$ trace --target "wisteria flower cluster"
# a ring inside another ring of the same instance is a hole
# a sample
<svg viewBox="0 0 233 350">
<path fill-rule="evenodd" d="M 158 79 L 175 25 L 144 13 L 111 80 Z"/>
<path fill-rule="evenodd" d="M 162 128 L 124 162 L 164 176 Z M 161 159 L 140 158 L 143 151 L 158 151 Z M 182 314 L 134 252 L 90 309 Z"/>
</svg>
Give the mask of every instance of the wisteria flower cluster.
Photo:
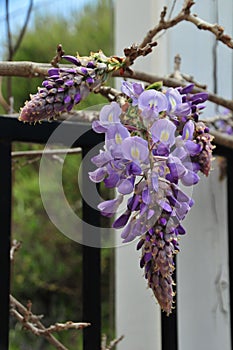
<svg viewBox="0 0 233 350">
<path fill-rule="evenodd" d="M 121 67 L 122 63 L 121 59 L 118 57 L 108 57 L 104 55 L 102 51 L 95 53 L 90 53 L 90 56 L 82 57 L 78 55 L 77 57 L 68 55 L 64 55 L 62 58 L 73 64 L 75 67 L 52 68 L 48 70 L 48 75 L 47 79 L 43 81 L 42 86 L 38 88 L 38 92 L 36 94 L 29 96 L 31 97 L 30 101 L 26 101 L 25 105 L 21 110 L 19 120 L 25 122 L 30 122 L 34 123 L 46 119 L 51 119 L 55 118 L 62 112 L 69 112 L 72 108 L 89 95 L 89 93 L 102 84 L 107 78 L 110 72 Z"/>
<path fill-rule="evenodd" d="M 191 94 L 193 84 L 183 88 L 171 88 L 165 89 L 157 83 L 157 89 L 143 87 L 142 83 L 132 83 L 126 81 L 122 82 L 122 92 L 125 97 L 125 104 L 121 105 L 116 102 L 104 106 L 100 113 L 99 120 L 93 122 L 92 127 L 95 132 L 105 134 L 105 147 L 92 160 L 98 169 L 88 174 L 90 178 L 94 183 L 104 182 L 106 187 L 116 189 L 116 198 L 99 203 L 99 209 L 104 216 L 110 217 L 114 215 L 125 198 L 127 202 L 125 210 L 113 223 L 113 228 L 122 229 L 121 237 L 125 243 L 138 238 L 137 249 L 142 251 L 140 265 L 144 270 L 148 285 L 152 290 L 162 309 L 168 315 L 172 312 L 174 295 L 173 286 L 174 257 L 179 250 L 179 236 L 185 234 L 185 229 L 181 224 L 194 202 L 179 185 L 192 186 L 199 182 L 199 171 L 208 176 L 211 167 L 212 151 L 213 147 L 211 143 L 212 139 L 207 128 L 204 123 L 198 121 L 199 112 L 204 108 L 203 104 L 209 96 L 205 93 Z"/>
</svg>

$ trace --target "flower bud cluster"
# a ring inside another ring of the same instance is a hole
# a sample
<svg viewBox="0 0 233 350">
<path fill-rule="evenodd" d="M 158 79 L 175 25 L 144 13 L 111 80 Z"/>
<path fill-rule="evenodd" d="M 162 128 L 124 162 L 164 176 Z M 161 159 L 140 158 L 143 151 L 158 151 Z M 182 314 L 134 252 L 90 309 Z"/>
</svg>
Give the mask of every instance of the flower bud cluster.
<svg viewBox="0 0 233 350">
<path fill-rule="evenodd" d="M 109 72 L 117 68 L 117 64 L 121 65 L 116 59 L 106 57 L 101 51 L 97 53 L 91 53 L 89 57 L 62 56 L 76 67 L 72 68 L 52 68 L 48 70 L 48 78 L 42 83 L 42 87 L 38 88 L 38 92 L 36 94 L 29 96 L 31 97 L 30 101 L 26 101 L 25 105 L 21 110 L 19 120 L 25 122 L 36 122 L 41 120 L 54 118 L 62 112 L 69 112 L 74 106 L 87 97 L 90 92 L 105 81 Z"/>
<path fill-rule="evenodd" d="M 172 275 L 174 268 L 174 255 L 179 251 L 178 236 L 186 233 L 181 223 L 194 203 L 192 199 L 180 188 L 180 184 L 190 187 L 198 183 L 199 179 L 198 171 L 208 175 L 211 166 L 212 152 L 212 139 L 205 125 L 198 121 L 199 112 L 203 107 L 202 103 L 208 98 L 207 93 L 191 94 L 192 85 L 182 88 L 171 88 L 160 91 L 152 89 L 145 89 L 141 83 L 122 82 L 122 91 L 127 101 L 123 107 L 115 102 L 105 106 L 101 110 L 99 120 L 93 122 L 92 128 L 98 133 L 105 133 L 105 148 L 91 160 L 98 168 L 89 174 L 90 179 L 96 183 L 104 181 L 106 187 L 116 189 L 117 195 L 115 199 L 102 202 L 98 207 L 103 215 L 110 217 L 116 213 L 124 198 L 127 194 L 127 205 L 124 212 L 113 222 L 113 227 L 122 229 L 121 236 L 124 242 L 129 242 L 139 237 L 138 249 L 142 249 L 142 255 L 140 264 L 144 269 L 148 285 L 153 291 L 161 307 L 168 315 L 171 311 L 173 306 L 173 282 Z"/>
</svg>

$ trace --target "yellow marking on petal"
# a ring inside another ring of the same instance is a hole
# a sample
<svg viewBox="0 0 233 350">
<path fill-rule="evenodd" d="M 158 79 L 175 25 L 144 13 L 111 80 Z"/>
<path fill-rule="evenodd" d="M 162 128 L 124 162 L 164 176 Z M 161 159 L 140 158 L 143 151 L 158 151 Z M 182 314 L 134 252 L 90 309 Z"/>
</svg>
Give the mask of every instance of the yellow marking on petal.
<svg viewBox="0 0 233 350">
<path fill-rule="evenodd" d="M 149 102 L 150 109 L 151 107 L 152 109 L 155 105 L 155 103 L 154 99 L 151 99 Z"/>
<path fill-rule="evenodd" d="M 137 147 L 132 147 L 131 150 L 131 156 L 135 159 L 139 159 L 140 155 L 140 153 Z"/>
<path fill-rule="evenodd" d="M 167 130 L 163 130 L 161 133 L 160 137 L 160 141 L 162 141 L 167 142 L 169 138 L 169 132 Z"/>
<path fill-rule="evenodd" d="M 190 135 L 188 128 L 185 133 L 185 139 L 188 140 Z"/>
<path fill-rule="evenodd" d="M 115 136 L 115 140 L 116 144 L 122 144 L 122 138 L 120 134 L 118 133 L 116 133 Z"/>
<path fill-rule="evenodd" d="M 171 102 L 172 110 L 176 105 L 176 101 L 171 95 L 170 98 L 169 97 L 170 100 L 170 104 Z"/>
<path fill-rule="evenodd" d="M 108 121 L 111 122 L 113 122 L 113 116 L 111 112 L 108 117 Z"/>
</svg>

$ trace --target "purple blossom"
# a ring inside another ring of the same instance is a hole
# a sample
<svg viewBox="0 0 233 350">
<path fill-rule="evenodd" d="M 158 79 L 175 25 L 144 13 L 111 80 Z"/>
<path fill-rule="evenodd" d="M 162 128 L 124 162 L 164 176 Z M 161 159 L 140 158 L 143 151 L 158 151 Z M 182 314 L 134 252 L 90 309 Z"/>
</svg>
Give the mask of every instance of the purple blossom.
<svg viewBox="0 0 233 350">
<path fill-rule="evenodd" d="M 121 90 L 123 93 L 132 99 L 132 106 L 136 106 L 138 103 L 138 99 L 141 93 L 144 91 L 144 87 L 142 83 L 131 83 L 127 81 L 123 81 L 122 83 Z"/>
<path fill-rule="evenodd" d="M 92 123 L 92 127 L 95 132 L 100 133 L 106 132 L 108 128 L 112 125 L 121 123 L 120 122 L 120 118 L 121 112 L 122 112 L 120 107 L 116 102 L 112 102 L 110 105 L 106 105 L 101 109 L 99 117 L 99 120 L 97 120 Z"/>
<path fill-rule="evenodd" d="M 119 184 L 117 187 L 118 191 L 120 192 L 118 193 L 124 194 L 124 195 L 132 193 L 134 189 L 134 178 L 130 177 L 132 178 L 123 179 Z"/>
<path fill-rule="evenodd" d="M 113 159 L 112 155 L 107 151 L 103 151 L 101 150 L 99 154 L 93 157 L 91 160 L 97 167 L 102 167 L 108 163 Z"/>
<path fill-rule="evenodd" d="M 173 122 L 165 118 L 164 119 L 160 119 L 154 122 L 151 128 L 150 129 L 152 136 L 153 141 L 156 143 L 156 142 L 160 142 L 165 145 L 169 147 L 171 147 L 175 142 L 175 135 L 176 127 Z"/>
<path fill-rule="evenodd" d="M 98 183 L 104 180 L 104 179 L 106 175 L 106 170 L 103 168 L 97 168 L 95 171 L 87 173 L 89 174 L 89 177 L 93 182 Z"/>
<path fill-rule="evenodd" d="M 172 88 L 168 88 L 165 95 L 166 95 L 168 101 L 168 105 L 167 112 L 170 114 L 174 113 L 176 110 L 177 106 L 181 105 L 182 103 L 182 97 L 178 91 L 177 89 Z"/>
<path fill-rule="evenodd" d="M 140 94 L 138 101 L 138 106 L 141 111 L 142 116 L 148 121 L 151 122 L 151 120 L 157 119 L 160 112 L 163 111 L 167 110 L 168 106 L 168 102 L 166 96 L 162 93 L 155 90 L 146 90 Z"/>
<path fill-rule="evenodd" d="M 103 202 L 98 205 L 98 208 L 101 212 L 101 214 L 107 217 L 109 217 L 113 216 L 116 212 L 119 206 L 122 202 L 123 201 L 123 197 L 124 196 L 120 195 L 118 197 L 112 200 L 108 200 Z"/>
<path fill-rule="evenodd" d="M 123 140 L 129 137 L 130 135 L 127 129 L 120 123 L 115 123 L 117 124 L 110 125 L 107 130 L 106 133 L 106 142 L 105 140 L 107 150 L 114 156 L 119 158 L 122 154 L 122 144 Z"/>
<path fill-rule="evenodd" d="M 147 141 L 137 136 L 132 136 L 134 137 L 129 137 L 123 140 L 122 144 L 122 148 L 123 156 L 127 159 L 132 161 L 138 164 L 148 162 L 148 156 L 149 154 L 148 145 Z"/>
</svg>

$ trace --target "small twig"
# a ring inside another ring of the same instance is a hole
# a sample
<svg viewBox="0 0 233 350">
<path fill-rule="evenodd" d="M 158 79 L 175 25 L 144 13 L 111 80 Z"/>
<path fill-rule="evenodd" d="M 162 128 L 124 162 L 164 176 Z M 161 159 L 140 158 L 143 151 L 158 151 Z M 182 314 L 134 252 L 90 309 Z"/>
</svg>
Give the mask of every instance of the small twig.
<svg viewBox="0 0 233 350">
<path fill-rule="evenodd" d="M 58 67 L 58 63 L 61 61 L 62 57 L 65 53 L 63 49 L 61 44 L 59 44 L 57 45 L 56 56 L 54 56 L 50 63 L 52 63 L 50 64 L 54 67 Z"/>
<path fill-rule="evenodd" d="M 17 252 L 21 246 L 22 242 L 18 242 L 17 240 L 13 240 L 11 245 L 10 254 L 10 260 L 13 261 L 14 259 L 15 252 Z"/>
<path fill-rule="evenodd" d="M 192 83 L 197 87 L 201 89 L 205 90 L 207 89 L 207 85 L 199 82 L 195 80 L 193 76 L 182 73 L 181 74 L 184 80 L 190 83 Z"/>
<path fill-rule="evenodd" d="M 48 326 L 50 327 L 43 329 L 45 330 L 38 329 L 38 335 L 42 335 L 50 333 L 58 332 L 71 329 L 80 330 L 87 327 L 91 325 L 90 323 L 76 322 L 68 321 L 64 323 L 55 323 L 54 325 Z"/>
<path fill-rule="evenodd" d="M 133 65 L 134 61 L 139 57 L 141 56 L 145 56 L 152 52 L 152 48 L 156 46 L 157 46 L 157 42 L 152 42 L 152 41 L 148 43 L 147 42 L 145 46 L 139 46 L 135 44 L 134 44 L 129 47 L 124 49 L 124 53 L 126 58 L 124 60 L 124 65 L 130 72 L 129 66 Z"/>
<path fill-rule="evenodd" d="M 120 104 L 124 104 L 125 103 L 125 99 L 123 98 L 123 94 L 119 91 L 111 87 L 107 86 L 100 86 L 97 91 L 94 92 L 99 93 L 103 96 L 107 98 L 110 102 L 114 101 L 118 101 Z"/>
<path fill-rule="evenodd" d="M 178 53 L 174 58 L 174 72 L 168 76 L 170 77 L 180 81 L 184 81 L 184 79 L 181 73 L 181 57 Z"/>
<path fill-rule="evenodd" d="M 192 76 L 185 74 L 184 75 L 181 71 L 181 56 L 178 54 L 177 54 L 174 59 L 174 72 L 168 75 L 169 78 L 173 78 L 177 80 L 183 82 L 187 82 L 192 83 L 197 87 L 206 90 L 207 88 L 206 84 L 202 84 L 196 81 Z"/>
<path fill-rule="evenodd" d="M 106 349 L 107 343 L 107 338 L 106 334 L 103 334 L 101 340 L 101 350 L 102 350 Z"/>
<path fill-rule="evenodd" d="M 107 350 L 110 350 L 111 349 L 119 343 L 124 337 L 124 335 L 119 336 L 121 337 L 115 339 L 111 341 L 109 345 L 107 346 Z"/>
<path fill-rule="evenodd" d="M 101 350 L 109 350 L 113 349 L 113 347 L 117 345 L 124 337 L 124 335 L 121 335 L 121 336 L 117 338 L 112 340 L 109 344 L 108 346 L 107 343 L 107 338 L 105 334 L 103 334 L 101 344 Z"/>
<path fill-rule="evenodd" d="M 183 21 L 187 21 L 192 23 L 199 29 L 208 31 L 215 35 L 216 39 L 220 41 L 224 44 L 228 46 L 229 48 L 233 48 L 233 40 L 229 35 L 224 33 L 224 29 L 221 25 L 209 23 L 195 15 L 191 14 L 190 9 L 194 5 L 194 1 L 186 0 L 183 5 L 182 10 L 174 17 L 166 21 L 164 18 L 166 13 L 164 8 L 161 14 L 159 23 L 151 30 L 147 34 L 140 45 L 140 47 L 145 47 L 148 43 L 152 42 L 153 38 L 160 32 L 168 29 L 174 26 Z"/>
</svg>

